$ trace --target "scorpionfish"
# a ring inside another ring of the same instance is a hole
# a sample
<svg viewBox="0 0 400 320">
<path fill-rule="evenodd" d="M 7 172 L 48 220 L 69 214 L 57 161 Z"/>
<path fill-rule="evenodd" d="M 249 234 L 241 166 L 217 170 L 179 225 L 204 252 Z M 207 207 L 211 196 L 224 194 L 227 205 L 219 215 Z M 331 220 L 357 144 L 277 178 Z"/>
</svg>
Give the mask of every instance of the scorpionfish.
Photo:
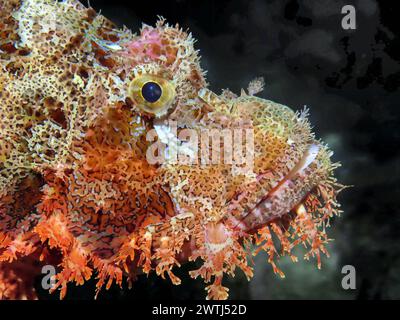
<svg viewBox="0 0 400 320">
<path fill-rule="evenodd" d="M 68 284 L 81 285 L 94 276 L 97 280 L 95 297 L 103 287 L 108 289 L 113 283 L 130 285 L 139 275 L 153 272 L 178 286 L 182 281 L 173 271 L 188 261 L 197 261 L 189 276 L 203 278 L 208 299 L 227 299 L 229 289 L 222 284 L 225 276 L 233 276 L 238 268 L 251 280 L 254 264 L 251 257 L 264 250 L 274 272 L 284 277 L 276 262 L 282 255 L 297 259 L 291 251 L 299 244 L 307 248 L 304 258 L 315 257 L 319 268 L 328 238 L 326 231 L 329 220 L 340 212 L 336 196 L 344 187 L 334 178 L 334 170 L 340 165 L 330 160 L 332 153 L 325 144 L 314 136 L 307 118 L 307 110 L 295 112 L 288 107 L 256 96 L 262 89 L 263 81 L 258 77 L 237 95 L 227 89 L 218 94 L 209 90 L 192 35 L 160 18 L 155 26 L 143 25 L 139 33 L 132 33 L 127 27 L 119 28 L 107 19 L 76 0 L 0 0 L 0 299 L 35 299 L 34 278 L 41 274 L 43 266 L 52 265 L 56 270 L 50 292 L 58 291 L 61 299 L 66 296 Z"/>
</svg>

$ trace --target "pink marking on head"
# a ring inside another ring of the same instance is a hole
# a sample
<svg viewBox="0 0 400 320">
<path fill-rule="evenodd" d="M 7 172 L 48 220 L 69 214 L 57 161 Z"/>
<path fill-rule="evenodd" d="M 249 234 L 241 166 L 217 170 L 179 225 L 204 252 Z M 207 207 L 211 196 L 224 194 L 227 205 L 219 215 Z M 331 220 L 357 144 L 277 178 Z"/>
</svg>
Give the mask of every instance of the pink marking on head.
<svg viewBox="0 0 400 320">
<path fill-rule="evenodd" d="M 158 59 L 162 52 L 161 47 L 163 46 L 160 34 L 158 30 L 149 28 L 144 28 L 142 31 L 141 36 L 137 39 L 126 44 L 127 52 L 124 53 L 127 55 L 132 56 L 135 60 L 142 61 L 151 59 L 152 60 Z"/>
</svg>

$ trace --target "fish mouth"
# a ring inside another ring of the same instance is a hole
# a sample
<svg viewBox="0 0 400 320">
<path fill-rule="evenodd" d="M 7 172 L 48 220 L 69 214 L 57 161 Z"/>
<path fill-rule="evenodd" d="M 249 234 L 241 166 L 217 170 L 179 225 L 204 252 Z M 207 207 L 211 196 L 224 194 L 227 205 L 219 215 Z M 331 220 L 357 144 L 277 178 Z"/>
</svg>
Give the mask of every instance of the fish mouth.
<svg viewBox="0 0 400 320">
<path fill-rule="evenodd" d="M 299 205 L 310 192 L 319 184 L 321 177 L 317 171 L 319 166 L 317 157 L 321 149 L 320 144 L 312 143 L 306 149 L 302 156 L 292 169 L 280 180 L 258 201 L 254 207 L 244 214 L 244 216 L 238 218 L 232 217 L 228 218 L 228 223 L 236 230 L 248 233 L 253 233 L 264 226 L 273 221 L 282 217 L 287 214 Z"/>
</svg>

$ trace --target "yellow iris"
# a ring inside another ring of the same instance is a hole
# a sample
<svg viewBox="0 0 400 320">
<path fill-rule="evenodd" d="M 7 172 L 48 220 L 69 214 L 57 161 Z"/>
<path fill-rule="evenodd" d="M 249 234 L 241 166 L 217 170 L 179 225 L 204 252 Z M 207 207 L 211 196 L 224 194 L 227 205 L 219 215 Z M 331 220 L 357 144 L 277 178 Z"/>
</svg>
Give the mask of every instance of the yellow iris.
<svg viewBox="0 0 400 320">
<path fill-rule="evenodd" d="M 174 99 L 175 95 L 175 88 L 171 82 L 163 78 L 152 75 L 141 75 L 134 79 L 129 86 L 128 94 L 142 111 L 157 116 L 161 116 L 166 113 Z"/>
</svg>

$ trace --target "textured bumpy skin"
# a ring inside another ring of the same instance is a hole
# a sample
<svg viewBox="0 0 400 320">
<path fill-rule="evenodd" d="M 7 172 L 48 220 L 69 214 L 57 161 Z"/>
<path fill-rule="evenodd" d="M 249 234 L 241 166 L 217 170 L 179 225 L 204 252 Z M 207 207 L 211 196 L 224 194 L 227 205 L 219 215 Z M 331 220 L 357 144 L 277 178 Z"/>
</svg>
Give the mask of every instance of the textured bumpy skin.
<svg viewBox="0 0 400 320">
<path fill-rule="evenodd" d="M 167 275 L 175 285 L 181 282 L 172 271 L 186 261 L 201 260 L 201 268 L 191 271 L 191 276 L 204 278 L 209 299 L 226 299 L 229 290 L 222 285 L 223 275 L 233 275 L 238 267 L 251 279 L 252 275 L 251 256 L 265 249 L 276 274 L 284 275 L 275 262 L 282 255 L 290 255 L 294 246 L 304 244 L 309 250 L 305 257 L 316 256 L 320 267 L 320 252 L 327 254 L 324 246 L 328 240 L 325 230 L 330 218 L 339 212 L 335 198 L 342 186 L 336 182 L 332 172 L 338 165 L 330 163 L 331 152 L 311 132 L 306 112 L 296 113 L 285 106 L 255 97 L 262 88 L 262 80 L 256 79 L 238 96 L 227 90 L 218 95 L 208 90 L 191 35 L 160 20 L 155 27 L 145 25 L 137 36 L 126 29 L 119 30 L 108 20 L 74 0 L 0 0 L 0 299 L 36 298 L 32 282 L 44 265 L 54 265 L 57 270 L 55 285 L 50 291 L 60 290 L 61 299 L 66 295 L 68 283 L 82 284 L 92 276 L 98 279 L 97 292 L 115 282 L 122 286 L 125 278 L 130 284 L 139 273 L 155 272 L 163 278 Z M 167 161 L 161 164 L 151 164 L 145 154 L 151 144 L 145 135 L 154 128 L 167 128 L 170 122 L 177 122 L 178 130 L 231 129 L 250 129 L 254 134 L 254 162 L 250 172 L 230 163 L 194 164 Z M 175 94 L 172 101 L 156 116 L 143 111 L 128 91 L 133 80 L 146 75 L 156 76 L 173 85 Z"/>
</svg>

